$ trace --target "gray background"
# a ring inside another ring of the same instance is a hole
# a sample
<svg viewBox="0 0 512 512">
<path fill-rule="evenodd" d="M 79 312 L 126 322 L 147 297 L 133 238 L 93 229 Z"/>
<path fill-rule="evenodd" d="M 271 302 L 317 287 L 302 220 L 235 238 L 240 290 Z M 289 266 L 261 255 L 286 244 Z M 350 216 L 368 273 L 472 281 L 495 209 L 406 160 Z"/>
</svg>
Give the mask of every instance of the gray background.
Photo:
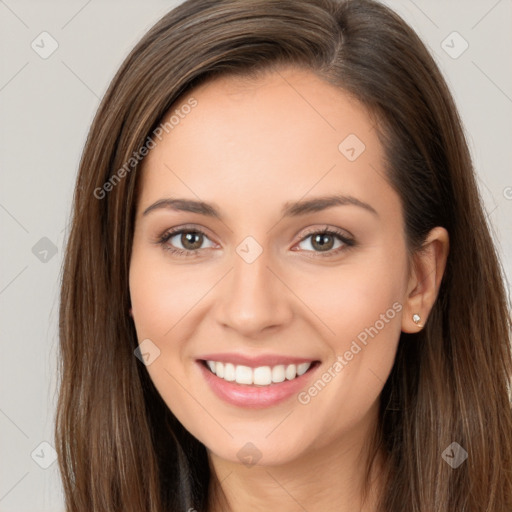
<svg viewBox="0 0 512 512">
<path fill-rule="evenodd" d="M 54 408 L 56 399 L 56 358 L 60 269 L 74 183 L 83 144 L 99 100 L 124 57 L 150 26 L 175 5 L 178 1 L 108 1 L 92 0 L 42 1 L 0 0 L 0 169 L 0 311 L 2 354 L 0 363 L 0 512 L 47 511 L 64 510 L 57 465 L 52 456 Z M 508 278 L 512 275 L 512 172 L 512 70 L 510 65 L 512 44 L 512 0 L 468 0 L 464 1 L 388 0 L 388 4 L 404 17 L 428 45 L 452 89 L 464 123 L 488 214 Z M 45 60 L 31 46 L 33 40 L 39 53 L 51 49 L 49 36 L 39 36 L 44 30 L 59 44 L 57 50 Z M 470 47 L 455 59 L 464 47 L 464 40 L 452 35 L 456 30 Z"/>
</svg>

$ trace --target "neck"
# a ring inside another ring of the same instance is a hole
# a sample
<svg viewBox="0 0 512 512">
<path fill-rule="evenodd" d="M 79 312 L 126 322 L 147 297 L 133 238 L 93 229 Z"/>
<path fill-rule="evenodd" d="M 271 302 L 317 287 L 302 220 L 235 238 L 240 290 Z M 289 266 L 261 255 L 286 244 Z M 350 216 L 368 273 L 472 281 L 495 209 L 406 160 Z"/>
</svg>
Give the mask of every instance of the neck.
<svg viewBox="0 0 512 512">
<path fill-rule="evenodd" d="M 343 437 L 334 446 L 332 443 L 319 448 L 306 451 L 299 457 L 288 463 L 277 466 L 257 466 L 248 467 L 242 464 L 224 460 L 209 451 L 209 457 L 212 476 L 209 492 L 210 500 L 210 512 L 235 512 L 279 510 L 281 512 L 295 512 L 299 510 L 315 510 L 343 512 L 375 512 L 384 481 L 384 456 L 382 451 L 378 451 L 371 469 L 369 479 L 366 483 L 366 469 L 371 452 L 370 433 L 358 431 Z"/>
</svg>

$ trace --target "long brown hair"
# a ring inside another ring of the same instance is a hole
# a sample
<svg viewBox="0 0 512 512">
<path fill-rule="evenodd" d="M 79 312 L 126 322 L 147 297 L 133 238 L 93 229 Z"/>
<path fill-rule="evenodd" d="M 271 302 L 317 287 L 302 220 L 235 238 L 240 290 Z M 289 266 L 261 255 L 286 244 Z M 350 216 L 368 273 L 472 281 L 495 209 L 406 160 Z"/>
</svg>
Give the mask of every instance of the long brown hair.
<svg viewBox="0 0 512 512">
<path fill-rule="evenodd" d="M 210 474 L 205 447 L 181 426 L 158 394 L 143 364 L 133 355 L 137 342 L 134 325 L 128 314 L 130 303 L 128 280 L 140 159 L 134 157 L 176 101 L 201 82 L 223 74 L 251 75 L 288 64 L 309 70 L 357 98 L 373 113 L 385 152 L 388 180 L 401 196 L 409 251 L 418 250 L 430 229 L 443 225 L 450 234 L 450 252 L 439 294 L 424 330 L 415 335 L 402 333 L 395 362 L 381 395 L 380 421 L 373 448 L 386 450 L 389 474 L 379 511 L 384 512 L 503 512 L 512 510 L 512 414 L 509 390 L 512 376 L 511 329 L 501 269 L 479 197 L 472 164 L 458 113 L 446 84 L 428 51 L 413 30 L 393 11 L 373 0 L 187 0 L 162 18 L 133 49 L 114 78 L 96 114 L 83 153 L 74 196 L 73 218 L 64 261 L 60 309 L 60 385 L 55 438 L 68 512 L 208 510 Z M 443 453 L 454 441 L 468 452 L 468 459 L 455 470 L 444 460 Z"/>
</svg>

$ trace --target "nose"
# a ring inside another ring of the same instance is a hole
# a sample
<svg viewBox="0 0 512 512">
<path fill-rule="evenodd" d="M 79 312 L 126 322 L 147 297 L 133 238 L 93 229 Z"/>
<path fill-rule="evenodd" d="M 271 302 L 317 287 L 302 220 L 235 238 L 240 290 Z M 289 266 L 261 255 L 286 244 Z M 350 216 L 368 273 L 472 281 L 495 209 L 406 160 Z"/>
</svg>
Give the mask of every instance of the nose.
<svg viewBox="0 0 512 512">
<path fill-rule="evenodd" d="M 236 253 L 233 256 L 233 268 L 226 277 L 224 285 L 219 291 L 217 306 L 217 319 L 224 328 L 229 328 L 248 338 L 254 338 L 264 332 L 277 329 L 289 323 L 293 315 L 292 306 L 290 302 L 291 293 L 269 261 L 265 251 L 255 260 L 249 263 Z"/>
</svg>

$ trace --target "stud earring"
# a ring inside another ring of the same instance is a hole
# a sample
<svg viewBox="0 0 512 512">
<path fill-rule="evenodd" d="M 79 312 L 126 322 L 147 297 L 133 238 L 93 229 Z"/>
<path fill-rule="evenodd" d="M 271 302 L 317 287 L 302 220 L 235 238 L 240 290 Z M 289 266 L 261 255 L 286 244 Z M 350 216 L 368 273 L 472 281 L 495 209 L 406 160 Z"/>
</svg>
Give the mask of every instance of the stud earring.
<svg viewBox="0 0 512 512">
<path fill-rule="evenodd" d="M 413 314 L 412 318 L 414 323 L 419 326 L 421 327 L 420 323 L 421 317 L 417 314 Z"/>
</svg>

